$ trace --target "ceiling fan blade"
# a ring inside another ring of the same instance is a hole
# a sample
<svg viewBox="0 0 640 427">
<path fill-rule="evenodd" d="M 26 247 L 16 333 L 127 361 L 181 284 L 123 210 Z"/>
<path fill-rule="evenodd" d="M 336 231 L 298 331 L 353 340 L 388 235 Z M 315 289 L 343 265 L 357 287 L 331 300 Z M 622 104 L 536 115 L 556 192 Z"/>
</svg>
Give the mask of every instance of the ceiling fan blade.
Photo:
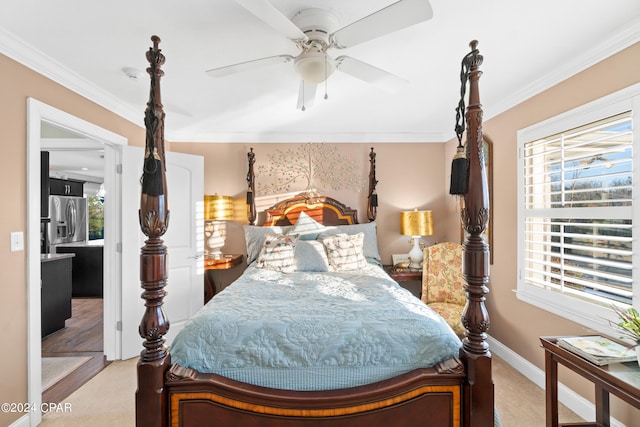
<svg viewBox="0 0 640 427">
<path fill-rule="evenodd" d="M 307 36 L 300 29 L 269 2 L 265 0 L 235 0 L 238 4 L 283 35 L 292 40 L 297 41 L 306 40 Z"/>
<path fill-rule="evenodd" d="M 248 71 L 263 67 L 288 62 L 294 59 L 294 57 L 290 55 L 276 55 L 278 56 L 273 56 L 239 63 L 207 70 L 206 73 L 213 77 L 223 77 L 229 75 Z"/>
<path fill-rule="evenodd" d="M 356 45 L 430 19 L 434 16 L 429 0 L 401 0 L 336 31 L 332 36 L 332 40 L 336 48 L 344 48 Z"/>
<path fill-rule="evenodd" d="M 317 84 L 306 82 L 303 80 L 301 80 L 297 105 L 297 108 L 303 111 L 312 106 L 314 102 L 316 94 L 317 88 Z"/>
<path fill-rule="evenodd" d="M 408 81 L 398 76 L 366 63 L 351 57 L 345 56 L 336 57 L 336 69 L 346 73 L 361 80 L 392 93 L 396 93 L 408 84 Z"/>
</svg>

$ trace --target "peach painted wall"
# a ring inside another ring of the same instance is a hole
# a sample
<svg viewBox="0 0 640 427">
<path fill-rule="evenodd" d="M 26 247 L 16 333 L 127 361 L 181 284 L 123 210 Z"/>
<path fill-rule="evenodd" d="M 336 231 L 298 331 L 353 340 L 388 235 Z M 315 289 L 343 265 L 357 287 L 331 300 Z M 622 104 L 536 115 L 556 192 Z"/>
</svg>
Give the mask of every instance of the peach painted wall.
<svg viewBox="0 0 640 427">
<path fill-rule="evenodd" d="M 493 185 L 494 263 L 491 267 L 490 292 L 487 304 L 491 319 L 490 335 L 544 371 L 544 354 L 540 347 L 539 336 L 583 334 L 592 332 L 577 324 L 518 300 L 514 291 L 517 286 L 517 243 L 515 238 L 517 231 L 517 131 L 524 128 L 639 82 L 640 44 L 636 44 L 623 51 L 503 113 L 483 123 L 483 131 L 493 142 L 494 181 Z M 635 409 L 612 398 L 613 416 L 629 425 L 635 425 L 640 418 L 640 410 Z M 561 380 L 588 399 L 593 399 L 593 389 L 592 384 L 560 370 Z M 453 140 L 447 143 L 447 156 L 453 155 L 457 141 Z M 447 211 L 455 214 L 456 205 L 450 199 L 447 203 Z M 484 62 L 492 60 L 488 56 Z M 482 89 L 482 77 L 479 84 Z"/>
<path fill-rule="evenodd" d="M 0 390 L 0 402 L 27 402 L 27 292 L 26 251 L 10 252 L 9 237 L 11 231 L 24 231 L 26 243 L 26 162 L 27 98 L 31 97 L 123 136 L 128 137 L 130 145 L 144 145 L 145 134 L 144 129 L 75 94 L 59 85 L 0 54 L 0 68 L 2 75 L 0 82 L 0 115 L 2 119 L 0 129 L 0 147 L 2 151 L 0 158 L 0 179 L 4 199 L 0 221 L 0 235 L 2 239 L 0 246 L 0 264 L 2 268 L 0 288 L 0 324 L 2 328 L 2 343 L 0 347 L 0 366 L 4 366 Z M 9 425 L 24 414 L 0 413 L 0 425 Z M 141 121 L 144 114 L 141 110 Z"/>
<path fill-rule="evenodd" d="M 328 144 L 337 147 L 340 154 L 357 163 L 359 173 L 365 185 L 360 192 L 349 190 L 335 191 L 319 187 L 319 191 L 341 201 L 359 212 L 359 222 L 367 222 L 367 179 L 369 171 L 369 150 L 373 146 L 376 153 L 376 175 L 379 182 L 377 188 L 379 204 L 376 222 L 378 226 L 378 243 L 383 262 L 391 264 L 391 253 L 408 253 L 410 247 L 407 236 L 399 235 L 399 218 L 401 210 L 428 209 L 433 211 L 435 226 L 435 235 L 422 238 L 426 244 L 442 241 L 445 235 L 446 214 L 443 209 L 447 195 L 444 180 L 445 172 L 444 143 L 378 143 L 372 144 L 356 143 Z M 269 156 L 290 148 L 295 148 L 301 144 L 274 144 L 260 143 L 256 144 L 192 143 L 171 143 L 171 150 L 205 156 L 205 194 L 221 194 L 233 196 L 236 203 L 236 220 L 228 224 L 229 234 L 223 251 L 230 253 L 245 253 L 242 225 L 247 223 L 244 203 L 246 189 L 247 153 L 252 146 L 256 155 L 255 168 L 270 164 Z M 291 190 L 304 190 L 304 181 L 300 187 Z"/>
</svg>

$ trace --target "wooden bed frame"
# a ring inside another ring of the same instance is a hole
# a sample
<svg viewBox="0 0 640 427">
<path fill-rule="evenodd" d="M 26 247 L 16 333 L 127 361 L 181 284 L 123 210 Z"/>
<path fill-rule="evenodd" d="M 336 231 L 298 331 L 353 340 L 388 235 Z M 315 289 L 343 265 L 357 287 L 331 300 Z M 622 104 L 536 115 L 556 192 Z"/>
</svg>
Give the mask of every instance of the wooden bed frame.
<svg viewBox="0 0 640 427">
<path fill-rule="evenodd" d="M 469 161 L 469 182 L 460 219 L 469 235 L 464 245 L 463 271 L 466 282 L 467 303 L 462 318 L 466 331 L 459 357 L 441 363 L 431 368 L 418 369 L 388 380 L 354 388 L 314 392 L 290 391 L 259 387 L 173 365 L 164 338 L 170 326 L 162 308 L 165 295 L 167 250 L 161 238 L 167 229 L 169 213 L 164 168 L 164 120 L 159 83 L 165 58 L 158 48 L 159 37 L 152 36 L 153 46 L 147 53 L 151 83 L 150 97 L 145 114 L 147 137 L 139 217 L 142 231 L 149 237 L 141 251 L 140 271 L 145 311 L 139 329 L 144 345 L 137 367 L 136 426 L 336 426 L 462 426 L 485 427 L 494 425 L 494 395 L 490 352 L 486 339 L 489 321 L 484 302 L 488 292 L 489 250 L 481 235 L 487 224 L 489 209 L 482 149 L 481 110 L 478 91 L 479 67 L 483 58 L 478 54 L 470 56 L 470 93 L 467 114 L 467 157 Z M 269 211 L 269 224 L 294 222 L 302 208 L 322 217 L 327 222 L 357 223 L 357 214 L 335 200 L 310 194 L 284 201 Z M 377 204 L 375 172 L 375 155 L 372 148 L 369 194 L 368 219 L 375 219 Z M 255 160 L 252 149 L 249 155 L 249 192 L 247 196 L 249 221 L 255 220 L 252 168 Z"/>
</svg>

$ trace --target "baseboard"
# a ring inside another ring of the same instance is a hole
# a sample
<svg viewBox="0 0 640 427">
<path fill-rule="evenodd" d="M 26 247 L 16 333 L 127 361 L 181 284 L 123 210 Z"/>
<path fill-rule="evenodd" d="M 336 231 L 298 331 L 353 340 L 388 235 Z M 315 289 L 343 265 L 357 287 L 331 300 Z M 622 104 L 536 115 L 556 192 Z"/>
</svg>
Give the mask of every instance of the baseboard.
<svg viewBox="0 0 640 427">
<path fill-rule="evenodd" d="M 26 414 L 20 418 L 13 423 L 8 426 L 10 427 L 29 427 L 30 425 L 30 414 Z"/>
<path fill-rule="evenodd" d="M 503 360 L 516 370 L 542 389 L 545 390 L 545 372 L 498 341 L 489 336 L 487 340 L 489 344 L 491 352 Z M 586 420 L 591 420 L 595 419 L 595 408 L 594 404 L 560 382 L 558 385 L 558 401 L 564 405 L 581 417 Z M 611 427 L 625 427 L 625 425 L 612 417 L 611 422 Z"/>
</svg>

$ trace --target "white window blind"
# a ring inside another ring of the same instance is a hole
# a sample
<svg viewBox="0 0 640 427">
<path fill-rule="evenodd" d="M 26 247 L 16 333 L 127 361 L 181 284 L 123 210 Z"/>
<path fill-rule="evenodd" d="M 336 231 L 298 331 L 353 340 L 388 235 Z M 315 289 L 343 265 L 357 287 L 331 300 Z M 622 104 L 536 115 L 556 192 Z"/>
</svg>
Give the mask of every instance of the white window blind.
<svg viewBox="0 0 640 427">
<path fill-rule="evenodd" d="M 522 279 L 525 284 L 598 304 L 609 305 L 614 301 L 631 304 L 633 293 L 632 271 L 633 239 L 633 147 L 632 112 L 625 112 L 599 121 L 524 143 L 521 152 L 523 190 L 521 208 L 523 224 L 521 266 Z"/>
</svg>

